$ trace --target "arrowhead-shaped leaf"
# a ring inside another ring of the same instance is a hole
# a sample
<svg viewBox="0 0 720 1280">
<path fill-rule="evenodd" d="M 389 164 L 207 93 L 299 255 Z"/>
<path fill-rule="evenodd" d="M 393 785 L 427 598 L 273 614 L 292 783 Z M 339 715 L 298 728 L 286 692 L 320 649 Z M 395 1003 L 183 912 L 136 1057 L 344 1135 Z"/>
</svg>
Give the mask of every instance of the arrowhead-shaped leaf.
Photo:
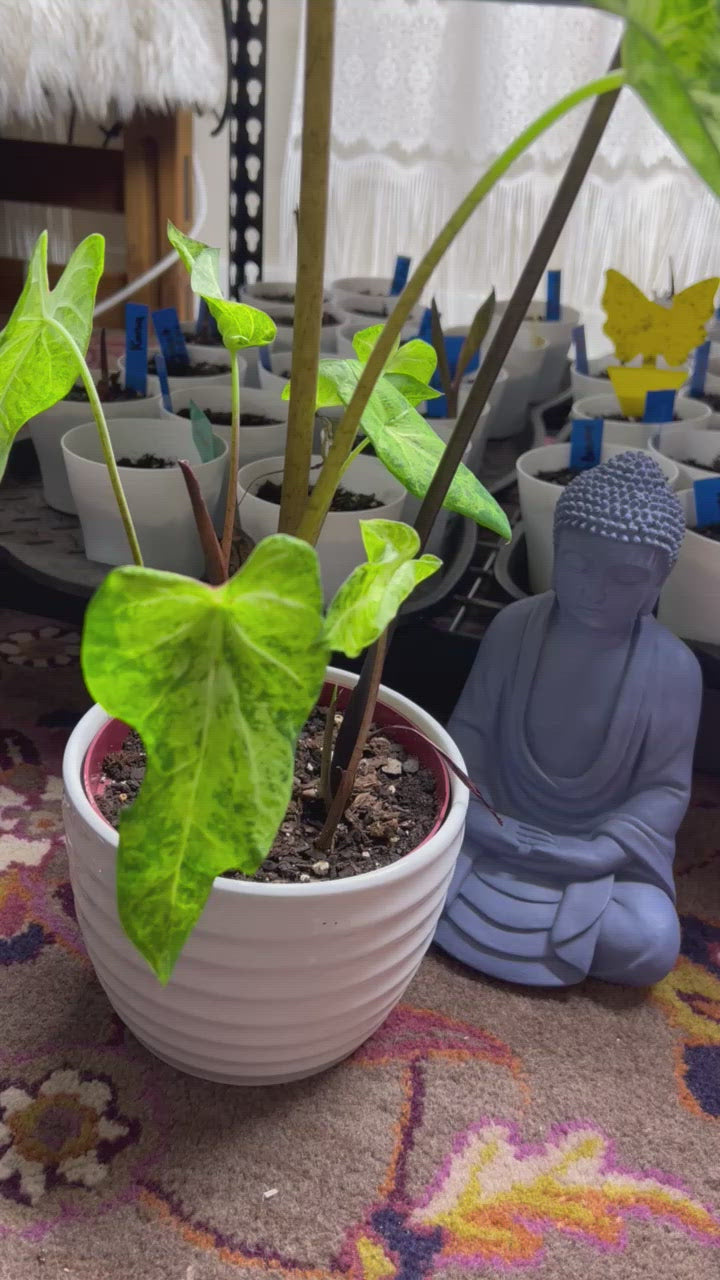
<svg viewBox="0 0 720 1280">
<path fill-rule="evenodd" d="M 11 444 L 20 427 L 33 416 L 49 408 L 69 393 L 80 371 L 80 357 L 84 359 L 91 335 L 95 297 L 104 262 L 104 238 L 98 235 L 89 236 L 75 250 L 54 289 L 50 291 L 47 273 L 47 233 L 43 232 L 35 245 L 22 293 L 0 337 L 0 478 L 4 473 Z"/>
<path fill-rule="evenodd" d="M 381 461 L 414 497 L 422 498 L 426 494 L 444 451 L 444 444 L 420 414 L 385 377 L 380 377 L 363 413 L 361 424 Z M 444 501 L 444 507 L 465 516 L 509 539 L 510 527 L 504 512 L 468 468 L 460 464 Z M 319 361 L 320 387 L 332 383 L 339 401 L 348 405 L 363 369 L 358 361 L 330 359 Z M 327 399 L 317 407 L 329 404 Z"/>
<path fill-rule="evenodd" d="M 720 5 L 714 0 L 594 0 L 594 6 L 624 17 L 628 24 L 623 43 L 621 60 L 629 82 L 688 161 L 714 192 L 720 196 Z"/>
<path fill-rule="evenodd" d="M 494 312 L 496 299 L 495 290 L 493 289 L 481 305 L 474 317 L 458 357 L 453 380 L 455 385 L 459 386 L 466 369 L 479 350 L 487 334 Z"/>
<path fill-rule="evenodd" d="M 167 228 L 168 238 L 190 275 L 191 287 L 196 294 L 204 299 L 217 325 L 225 347 L 232 352 L 250 347 L 262 346 L 273 342 L 277 332 L 275 323 L 262 311 L 238 302 L 226 300 L 223 295 L 219 280 L 219 251 L 187 236 L 169 221 Z"/>
<path fill-rule="evenodd" d="M 147 771 L 139 796 L 121 820 L 117 879 L 119 916 L 127 933 L 163 983 L 167 981 L 183 945 L 201 912 L 216 875 L 233 868 L 251 875 L 267 855 L 290 800 L 295 743 L 321 689 L 328 653 L 323 631 L 322 600 L 317 554 L 307 544 L 282 534 L 263 540 L 232 580 L 216 589 L 174 574 L 128 567 L 110 572 L 87 610 L 82 649 L 83 670 L 89 692 L 109 713 L 136 728 L 147 750 Z"/>
<path fill-rule="evenodd" d="M 401 605 L 420 582 L 437 571 L 442 562 L 436 557 L 428 554 L 416 559 L 421 541 L 413 528 L 401 523 L 379 519 L 359 521 L 368 562 L 357 567 L 339 589 L 329 607 L 326 619 L 326 635 L 331 648 L 353 658 L 378 639 L 396 615 Z"/>
</svg>

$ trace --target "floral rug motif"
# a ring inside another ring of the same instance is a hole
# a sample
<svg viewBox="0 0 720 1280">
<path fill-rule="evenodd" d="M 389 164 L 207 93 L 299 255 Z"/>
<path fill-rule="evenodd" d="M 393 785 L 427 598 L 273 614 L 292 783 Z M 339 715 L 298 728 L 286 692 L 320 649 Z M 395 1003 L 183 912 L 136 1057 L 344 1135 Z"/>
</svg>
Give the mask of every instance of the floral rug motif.
<svg viewBox="0 0 720 1280">
<path fill-rule="evenodd" d="M 185 1077 L 150 1057 L 114 1015 L 87 960 L 74 914 L 61 822 L 61 760 L 67 733 L 88 704 L 78 671 L 78 630 L 40 618 L 0 612 L 0 1277 L 22 1280 L 217 1280 L 262 1274 L 274 1280 L 467 1280 L 518 1273 L 542 1280 L 713 1280 L 720 1268 L 720 779 L 697 778 L 693 805 L 680 837 L 676 867 L 683 926 L 683 952 L 673 973 L 649 993 L 588 982 L 570 991 L 527 991 L 484 980 L 437 954 L 428 955 L 404 1000 L 374 1037 L 343 1065 L 313 1080 L 268 1089 L 238 1090 Z"/>
</svg>

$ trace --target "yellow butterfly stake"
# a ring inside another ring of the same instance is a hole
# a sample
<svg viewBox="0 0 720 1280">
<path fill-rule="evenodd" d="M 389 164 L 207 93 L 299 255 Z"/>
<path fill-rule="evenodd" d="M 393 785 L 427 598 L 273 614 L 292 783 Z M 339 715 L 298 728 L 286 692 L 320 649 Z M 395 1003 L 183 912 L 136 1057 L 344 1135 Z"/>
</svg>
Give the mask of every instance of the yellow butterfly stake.
<svg viewBox="0 0 720 1280">
<path fill-rule="evenodd" d="M 694 284 L 676 294 L 667 305 L 651 301 L 629 280 L 615 269 L 608 269 L 602 304 L 607 316 L 604 332 L 612 341 L 618 358 L 623 365 L 639 355 L 649 364 L 654 363 L 661 355 L 669 365 L 679 365 L 688 359 L 691 352 L 707 339 L 706 325 L 713 316 L 715 295 L 720 285 L 720 277 L 713 277 Z"/>
</svg>

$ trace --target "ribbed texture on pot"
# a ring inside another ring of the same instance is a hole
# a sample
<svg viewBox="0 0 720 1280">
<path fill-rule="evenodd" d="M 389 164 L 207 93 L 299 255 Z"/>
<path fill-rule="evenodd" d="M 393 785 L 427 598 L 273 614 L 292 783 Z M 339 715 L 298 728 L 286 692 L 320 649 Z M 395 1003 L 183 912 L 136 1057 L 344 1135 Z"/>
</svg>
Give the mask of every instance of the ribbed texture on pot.
<svg viewBox="0 0 720 1280">
<path fill-rule="evenodd" d="M 432 939 L 461 842 L 466 801 L 465 789 L 454 782 L 450 814 L 434 838 L 391 868 L 347 881 L 311 886 L 251 886 L 217 879 L 199 922 L 184 949 L 169 984 L 163 989 L 123 932 L 116 911 L 114 841 L 102 835 L 98 821 L 82 812 L 67 782 L 104 717 L 95 708 L 78 727 L 66 754 L 65 820 L 72 881 L 80 926 L 95 970 L 115 1010 L 130 1029 L 155 1054 L 191 1074 L 234 1084 L 264 1084 L 287 1081 L 320 1071 L 351 1053 L 380 1025 L 407 987 Z M 445 751 L 450 743 L 438 726 L 434 727 Z M 75 737 L 90 717 L 95 717 L 80 741 Z M 396 706 L 407 715 L 409 703 L 399 698 Z M 420 726 L 425 733 L 433 722 L 423 716 Z"/>
</svg>

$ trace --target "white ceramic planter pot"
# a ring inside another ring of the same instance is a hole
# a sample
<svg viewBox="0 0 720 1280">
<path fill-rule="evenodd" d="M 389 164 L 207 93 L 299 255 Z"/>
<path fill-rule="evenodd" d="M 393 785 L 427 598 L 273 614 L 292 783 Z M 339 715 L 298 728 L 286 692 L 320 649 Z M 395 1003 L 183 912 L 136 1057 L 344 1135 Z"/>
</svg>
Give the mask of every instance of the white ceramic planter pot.
<svg viewBox="0 0 720 1280">
<path fill-rule="evenodd" d="M 325 598 L 328 602 L 353 569 L 366 560 L 359 524 L 359 519 L 374 519 L 401 520 L 406 493 L 402 485 L 390 475 L 377 459 L 360 455 L 350 466 L 342 479 L 342 487 L 356 492 L 375 495 L 382 503 L 382 507 L 355 512 L 331 512 L 327 517 L 317 544 Z M 256 542 L 278 530 L 279 505 L 257 498 L 254 491 L 267 479 L 281 483 L 284 461 L 281 456 L 256 461 L 245 466 L 238 473 L 238 509 L 242 527 Z M 319 464 L 321 459 L 314 455 L 312 463 Z"/>
<path fill-rule="evenodd" d="M 690 488 L 677 494 L 684 508 L 687 528 L 677 561 L 662 590 L 658 610 L 658 620 L 682 639 L 720 645 L 720 544 L 698 534 L 693 530 L 697 524 L 694 491 Z"/>
<path fill-rule="evenodd" d="M 242 425 L 240 433 L 239 454 L 239 465 L 284 452 L 287 432 L 288 403 L 268 392 L 244 386 L 241 391 L 241 415 L 249 414 L 267 417 L 272 421 L 265 425 L 252 426 Z M 231 412 L 231 390 L 229 386 L 214 386 L 204 389 L 198 386 L 173 393 L 173 403 L 176 413 L 170 414 L 161 404 L 159 416 L 187 423 L 188 419 L 180 416 L 179 410 L 188 409 L 191 398 L 203 411 Z M 213 423 L 213 432 L 230 445 L 231 427 Z"/>
<path fill-rule="evenodd" d="M 199 577 L 204 573 L 204 558 L 182 472 L 176 467 L 155 470 L 120 467 L 120 475 L 146 566 Z M 132 560 L 129 545 L 120 519 L 94 423 L 72 428 L 61 440 L 70 487 L 82 528 L 87 559 L 110 565 L 129 564 Z M 215 515 L 227 466 L 227 445 L 217 437 L 218 457 L 201 464 L 189 423 L 169 418 L 162 420 L 118 419 L 108 424 L 115 457 L 135 459 L 148 452 L 161 457 L 184 458 L 191 463 L 210 514 Z"/>
<path fill-rule="evenodd" d="M 179 377 L 168 376 L 168 383 L 171 395 L 177 390 L 181 390 L 191 386 L 204 386 L 230 384 L 231 380 L 230 366 L 231 362 L 231 354 L 223 347 L 194 345 L 189 351 L 191 365 L 195 363 L 205 363 L 218 366 L 222 371 L 217 374 L 193 375 L 192 371 L 186 376 Z M 242 357 L 238 357 L 241 385 L 244 381 L 246 372 L 246 360 Z M 126 359 L 124 355 L 119 355 L 117 363 L 124 379 Z M 148 356 L 150 360 L 160 348 L 154 347 L 149 350 Z"/>
<path fill-rule="evenodd" d="M 533 594 L 551 589 L 553 561 L 553 527 L 555 508 L 564 488 L 542 478 L 539 473 L 556 471 L 569 466 L 571 445 L 568 441 L 539 447 L 526 452 L 518 458 L 516 466 L 521 514 L 525 530 L 530 584 Z M 679 478 L 678 468 L 670 458 L 657 457 L 658 462 L 671 488 L 676 488 Z M 606 461 L 610 456 L 628 451 L 626 446 L 604 443 L 601 452 L 601 461 Z"/>
<path fill-rule="evenodd" d="M 349 1055 L 379 1027 L 405 991 L 430 944 L 462 841 L 468 792 L 452 773 L 449 778 L 450 802 L 445 821 L 426 842 L 391 866 L 352 878 L 302 885 L 260 884 L 217 878 L 199 921 L 181 955 L 169 983 L 163 988 L 123 932 L 116 911 L 115 866 L 118 837 L 90 804 L 82 784 L 83 765 L 90 744 L 109 718 L 96 706 L 85 715 L 71 735 L 64 756 L 64 814 L 71 878 L 79 924 L 95 970 L 114 1009 L 137 1038 L 153 1053 L 176 1068 L 210 1080 L 242 1086 L 281 1083 L 318 1073 Z M 404 716 L 462 768 L 462 759 L 450 736 L 430 716 L 404 698 L 381 685 L 379 698 L 394 714 Z M 346 687 L 357 682 L 354 675 L 330 669 L 328 678 Z"/>
<path fill-rule="evenodd" d="M 673 459 L 678 467 L 680 474 L 678 488 L 683 489 L 691 487 L 694 480 L 707 479 L 718 473 L 713 472 L 711 464 L 720 456 L 720 431 L 706 429 L 704 419 L 702 425 L 696 427 L 677 424 L 661 428 L 650 441 L 648 449 L 659 463 L 661 457 Z M 688 459 L 692 459 L 705 466 L 694 466 Z"/>
<path fill-rule="evenodd" d="M 546 303 L 542 298 L 533 301 L 528 311 L 528 318 L 522 322 L 521 329 L 530 343 L 536 338 L 547 340 L 548 345 L 535 380 L 533 402 L 542 402 L 556 396 L 562 387 L 566 374 L 573 328 L 579 324 L 580 316 L 578 311 L 566 304 L 561 307 L 560 321 L 548 321 L 544 319 Z M 488 337 L 489 344 L 507 307 L 507 302 L 497 302 Z"/>
<path fill-rule="evenodd" d="M 76 514 L 76 508 L 69 484 L 61 443 L 63 435 L 71 428 L 94 420 L 88 402 L 63 400 L 30 420 L 28 424 L 40 467 L 44 499 L 50 507 L 68 514 Z M 118 418 L 159 417 L 157 380 L 149 375 L 147 385 L 148 396 L 137 400 L 108 402 L 102 406 L 107 421 Z M 98 381 L 101 373 L 97 370 L 93 372 L 94 381 Z"/>
<path fill-rule="evenodd" d="M 549 347 L 547 340 L 521 327 L 506 358 L 504 368 L 507 378 L 502 388 L 501 406 L 497 406 L 488 434 L 488 439 L 505 439 L 520 433 L 526 426 L 530 404 L 537 401 L 539 380 Z"/>
<path fill-rule="evenodd" d="M 628 448 L 647 449 L 650 439 L 661 427 L 674 425 L 670 423 L 625 422 L 618 420 L 618 415 L 622 413 L 618 399 L 612 394 L 592 397 L 574 402 L 571 411 L 571 418 L 594 419 L 600 418 L 604 419 L 603 440 L 609 444 L 618 444 Z M 702 423 L 703 427 L 707 427 L 711 412 L 710 408 L 702 402 L 679 394 L 675 400 L 675 412 L 680 419 Z"/>
<path fill-rule="evenodd" d="M 442 550 L 448 523 L 453 517 L 453 513 L 443 507 L 438 512 L 426 545 L 426 551 L 442 558 Z M 482 441 L 481 452 L 484 452 L 484 445 L 486 438 L 487 422 L 490 412 L 487 405 L 481 415 L 472 437 L 463 455 L 463 463 L 469 468 L 476 438 Z M 427 419 L 428 423 L 446 446 L 454 429 L 457 419 Z M 421 507 L 421 501 L 408 493 L 405 498 L 402 519 L 405 523 L 413 525 Z"/>
</svg>

